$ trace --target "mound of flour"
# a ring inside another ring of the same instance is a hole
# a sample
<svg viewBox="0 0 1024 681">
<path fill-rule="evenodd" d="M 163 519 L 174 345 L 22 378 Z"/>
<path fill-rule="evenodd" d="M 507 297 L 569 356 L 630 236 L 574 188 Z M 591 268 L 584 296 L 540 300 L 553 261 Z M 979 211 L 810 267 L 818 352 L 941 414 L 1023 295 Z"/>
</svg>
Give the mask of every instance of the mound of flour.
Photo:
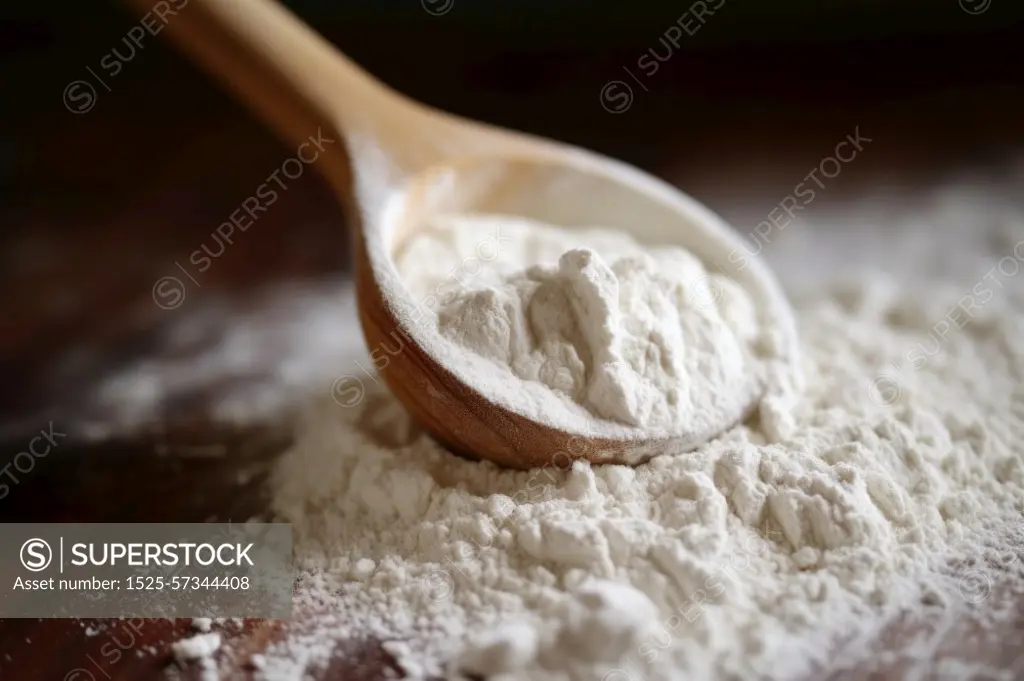
<svg viewBox="0 0 1024 681">
<path fill-rule="evenodd" d="M 568 230 L 509 216 L 440 216 L 406 245 L 395 262 L 410 290 L 444 338 L 455 344 L 454 366 L 464 366 L 467 350 L 490 361 L 487 374 L 473 385 L 489 396 L 543 419 L 553 413 L 552 400 L 580 404 L 595 428 L 601 418 L 652 431 L 676 432 L 697 424 L 734 423 L 751 404 L 763 372 L 762 356 L 772 356 L 774 348 L 769 334 L 763 334 L 752 300 L 740 286 L 723 274 L 709 274 L 697 258 L 678 246 L 647 250 L 625 233 L 602 229 Z M 522 381 L 539 383 L 551 390 L 532 392 L 542 398 L 532 411 Z"/>
<path fill-rule="evenodd" d="M 505 680 L 651 681 L 676 679 L 820 677 L 842 665 L 857 645 L 899 615 L 924 612 L 951 617 L 1024 577 L 1019 549 L 1006 539 L 1021 527 L 1024 499 L 1024 352 L 1019 284 L 1008 277 L 982 303 L 977 287 L 937 289 L 918 299 L 874 276 L 862 276 L 854 285 L 815 288 L 797 302 L 808 387 L 792 414 L 794 434 L 781 440 L 764 436 L 774 424 L 752 421 L 689 453 L 668 452 L 637 468 L 610 465 L 511 471 L 453 457 L 420 432 L 392 397 L 372 382 L 359 405 L 345 410 L 328 396 L 311 405 L 273 479 L 275 511 L 294 526 L 298 566 L 297 619 L 260 664 L 264 679 L 292 679 L 324 667 L 344 640 L 367 637 L 379 638 L 412 677 L 476 675 Z M 962 321 L 937 336 L 941 319 Z M 950 568 L 966 560 L 972 567 L 965 575 Z"/>
</svg>

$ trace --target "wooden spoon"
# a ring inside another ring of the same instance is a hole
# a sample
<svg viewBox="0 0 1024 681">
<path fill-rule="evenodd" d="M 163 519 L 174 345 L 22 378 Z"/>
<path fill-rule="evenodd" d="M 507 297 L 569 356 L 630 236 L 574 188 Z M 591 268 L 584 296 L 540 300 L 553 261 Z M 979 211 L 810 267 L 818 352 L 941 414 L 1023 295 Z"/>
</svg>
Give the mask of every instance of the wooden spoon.
<svg viewBox="0 0 1024 681">
<path fill-rule="evenodd" d="M 370 350 L 386 347 L 388 362 L 377 365 L 388 385 L 423 428 L 453 451 L 516 468 L 550 465 L 569 466 L 574 459 L 636 463 L 664 450 L 681 451 L 700 445 L 745 418 L 768 392 L 799 382 L 797 337 L 792 313 L 773 276 L 719 217 L 671 186 L 626 164 L 571 146 L 461 119 L 414 102 L 377 82 L 286 9 L 269 0 L 191 0 L 173 16 L 166 16 L 166 28 L 185 49 L 238 93 L 294 146 L 311 156 L 310 140 L 321 139 L 315 165 L 342 196 L 354 196 L 355 279 L 360 319 Z M 709 272 L 725 274 L 745 289 L 759 309 L 762 323 L 770 328 L 778 352 L 749 384 L 744 406 L 721 422 L 694 424 L 683 432 L 652 434 L 639 429 L 602 422 L 600 437 L 590 427 L 541 423 L 518 412 L 513 402 L 485 396 L 468 380 L 466 370 L 437 351 L 443 341 L 433 324 L 417 322 L 417 303 L 398 275 L 391 256 L 434 213 L 484 213 L 517 215 L 567 227 L 597 225 L 623 229 L 646 243 L 664 242 L 667 233 L 704 262 Z M 127 0 L 142 12 L 150 12 L 151 0 Z"/>
</svg>

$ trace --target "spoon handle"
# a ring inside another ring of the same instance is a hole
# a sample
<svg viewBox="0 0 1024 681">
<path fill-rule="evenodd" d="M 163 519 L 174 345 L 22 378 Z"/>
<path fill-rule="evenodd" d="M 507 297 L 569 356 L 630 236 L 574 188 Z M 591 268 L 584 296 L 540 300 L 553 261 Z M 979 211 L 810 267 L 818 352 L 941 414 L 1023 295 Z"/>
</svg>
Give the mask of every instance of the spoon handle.
<svg viewBox="0 0 1024 681">
<path fill-rule="evenodd" d="M 404 99 L 368 74 L 288 10 L 272 0 L 190 0 L 173 15 L 161 16 L 169 33 L 193 59 L 223 81 L 291 144 L 302 142 L 321 127 L 327 134 L 348 132 L 350 128 L 370 126 L 380 109 L 394 108 Z M 152 15 L 155 11 L 152 0 L 124 0 L 139 13 Z"/>
</svg>

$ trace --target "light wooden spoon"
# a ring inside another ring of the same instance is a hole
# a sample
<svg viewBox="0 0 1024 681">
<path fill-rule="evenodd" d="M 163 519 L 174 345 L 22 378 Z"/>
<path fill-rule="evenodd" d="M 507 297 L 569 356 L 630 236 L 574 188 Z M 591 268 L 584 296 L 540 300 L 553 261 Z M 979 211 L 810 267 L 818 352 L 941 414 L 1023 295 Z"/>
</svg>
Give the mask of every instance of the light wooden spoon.
<svg viewBox="0 0 1024 681">
<path fill-rule="evenodd" d="M 579 457 L 596 462 L 637 463 L 665 450 L 683 451 L 701 444 L 746 418 L 767 393 L 800 381 L 798 344 L 792 312 L 772 275 L 720 218 L 675 188 L 628 165 L 570 146 L 462 119 L 409 100 L 372 78 L 286 9 L 269 0 L 194 0 L 167 18 L 167 30 L 203 65 L 220 77 L 296 147 L 320 136 L 339 143 L 326 143 L 314 164 L 343 197 L 354 195 L 355 278 L 360 318 L 369 349 L 386 348 L 388 361 L 377 364 L 388 385 L 423 428 L 453 451 L 518 469 L 555 464 L 563 468 Z M 484 213 L 517 215 L 567 227 L 598 225 L 623 229 L 645 243 L 665 243 L 665 234 L 703 260 L 709 272 L 725 274 L 745 289 L 759 308 L 761 323 L 769 328 L 778 352 L 750 379 L 744 406 L 720 422 L 695 424 L 679 433 L 654 433 L 602 421 L 599 429 L 570 424 L 541 423 L 516 410 L 515 402 L 481 394 L 464 365 L 448 359 L 435 325 L 417 319 L 424 314 L 396 271 L 391 256 L 436 213 Z M 151 0 L 127 0 L 141 12 L 150 12 Z"/>
</svg>

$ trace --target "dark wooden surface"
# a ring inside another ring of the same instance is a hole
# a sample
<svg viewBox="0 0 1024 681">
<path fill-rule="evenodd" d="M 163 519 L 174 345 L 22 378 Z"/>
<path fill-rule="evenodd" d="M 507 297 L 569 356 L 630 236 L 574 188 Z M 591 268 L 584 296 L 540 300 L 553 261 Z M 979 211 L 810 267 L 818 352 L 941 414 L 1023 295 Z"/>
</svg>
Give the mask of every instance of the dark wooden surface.
<svg viewBox="0 0 1024 681">
<path fill-rule="evenodd" d="M 195 248 L 289 153 L 211 85 L 174 56 L 155 46 L 95 112 L 75 117 L 59 105 L 61 82 L 52 81 L 49 103 L 19 114 L 18 129 L 35 153 L 5 186 L 0 285 L 0 371 L 7 389 L 0 394 L 1 464 L 21 448 L 25 434 L 52 420 L 59 427 L 86 388 L 134 359 L 159 352 L 161 334 L 191 314 L 192 302 L 222 297 L 237 306 L 285 282 L 345 274 L 346 238 L 340 207 L 318 178 L 308 172 L 212 269 L 179 309 L 163 311 L 152 302 L 152 284 Z M 492 97 L 479 99 L 420 83 L 420 96 L 465 111 L 619 153 L 664 175 L 727 216 L 734 201 L 763 206 L 766 214 L 855 124 L 878 141 L 829 193 L 836 200 L 879 186 L 918 185 L 974 164 L 997 172 L 1024 140 L 1024 98 L 1006 63 L 991 61 L 1012 47 L 986 48 L 980 38 L 971 45 L 990 52 L 948 56 L 954 45 L 921 47 L 953 75 L 954 86 L 931 72 L 904 89 L 888 71 L 893 55 L 865 52 L 850 95 L 839 84 L 808 95 L 796 85 L 814 80 L 782 68 L 809 58 L 824 78 L 855 72 L 847 59 L 835 75 L 820 65 L 824 57 L 795 49 L 771 62 L 776 85 L 752 77 L 739 94 L 731 93 L 729 58 L 709 55 L 688 81 L 705 95 L 688 97 L 687 79 L 668 79 L 626 113 L 614 117 L 599 110 L 598 90 L 607 77 L 585 57 L 526 55 L 514 69 L 499 54 L 464 60 L 463 70 Z M 269 424 L 241 430 L 210 423 L 207 397 L 201 392 L 168 406 L 168 420 L 159 431 L 88 445 L 75 433 L 0 500 L 2 521 L 177 521 L 244 520 L 266 510 L 265 474 L 288 440 L 287 432 Z M 114 621 L 94 637 L 85 634 L 86 621 L 0 620 L 0 678 L 139 681 L 160 677 L 170 667 L 169 642 L 187 632 L 188 623 L 146 620 L 136 628 Z M 993 637 L 966 618 L 937 641 L 936 655 L 957 655 L 1010 667 L 1019 657 L 1024 636 L 1024 601 L 1008 604 L 1016 615 Z M 377 679 L 391 662 L 376 644 L 350 643 L 322 678 Z M 242 661 L 280 635 L 280 624 L 250 620 L 232 636 L 225 678 L 247 678 Z M 935 623 L 908 621 L 878 634 L 878 648 L 898 651 L 909 633 Z M 905 670 L 898 660 L 877 674 L 852 669 L 829 677 L 847 679 L 897 679 Z M 637 55 L 631 50 L 601 57 L 611 70 Z M 199 678 L 197 668 L 179 669 L 181 678 Z M 873 70 L 883 86 L 867 87 Z"/>
</svg>

